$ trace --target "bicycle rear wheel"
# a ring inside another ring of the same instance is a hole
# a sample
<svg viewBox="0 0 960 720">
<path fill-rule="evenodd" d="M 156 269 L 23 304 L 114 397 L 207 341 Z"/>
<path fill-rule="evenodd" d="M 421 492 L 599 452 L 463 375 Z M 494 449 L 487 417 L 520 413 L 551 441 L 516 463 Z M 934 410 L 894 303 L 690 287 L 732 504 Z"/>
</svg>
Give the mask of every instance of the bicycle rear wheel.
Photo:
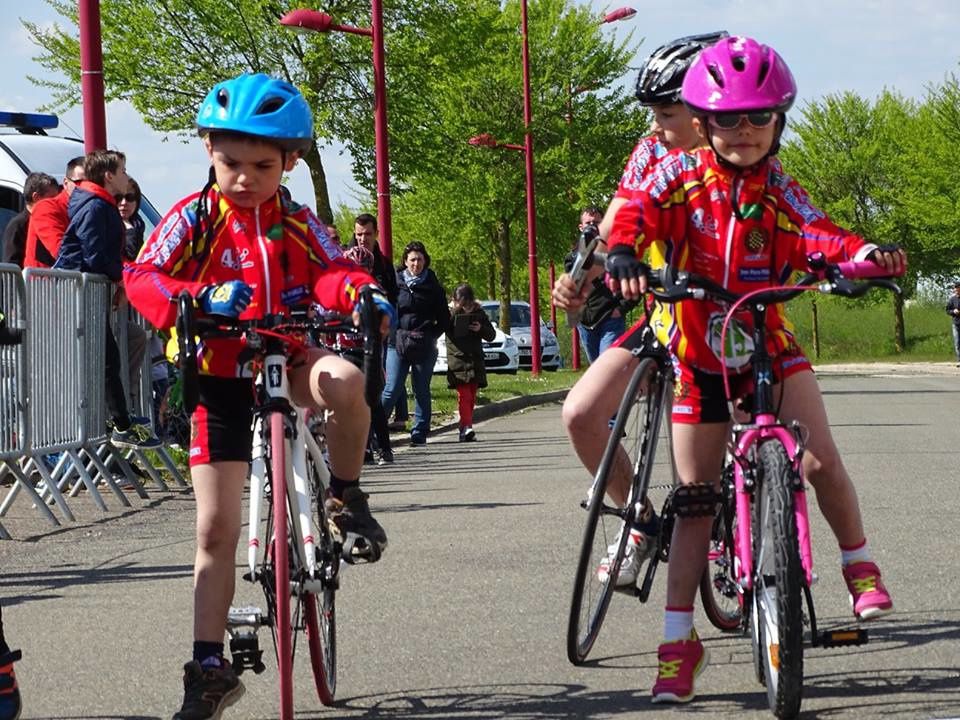
<svg viewBox="0 0 960 720">
<path fill-rule="evenodd" d="M 322 580 L 322 590 L 318 593 L 308 592 L 304 594 L 303 608 L 307 639 L 315 685 L 320 701 L 326 706 L 333 705 L 336 689 L 337 678 L 336 661 L 336 628 L 335 595 L 338 584 L 340 550 L 330 532 L 323 506 L 322 486 L 312 460 L 308 455 L 310 479 L 318 509 L 317 546 L 318 577 Z"/>
<path fill-rule="evenodd" d="M 282 412 L 271 412 L 270 417 L 271 486 L 273 502 L 273 526 L 272 555 L 275 577 L 275 610 L 274 633 L 278 666 L 278 681 L 280 696 L 280 720 L 293 720 L 293 677 L 292 672 L 293 650 L 293 640 L 291 616 L 290 569 L 286 483 L 287 461 L 285 429 L 285 421 Z"/>
<path fill-rule="evenodd" d="M 794 718 L 798 715 L 802 699 L 803 681 L 803 664 L 802 571 L 794 510 L 794 492 L 798 479 L 784 448 L 778 441 L 767 441 L 760 446 L 758 456 L 760 480 L 755 501 L 754 546 L 755 577 L 754 598 L 754 640 L 764 675 L 770 709 L 777 718 Z"/>
<path fill-rule="evenodd" d="M 664 383 L 655 360 L 644 357 L 640 362 L 629 382 L 615 420 L 608 443 L 587 498 L 583 504 L 587 514 L 573 591 L 567 631 L 567 652 L 569 661 L 576 665 L 583 663 L 595 643 L 612 596 L 624 557 L 630 527 L 636 515 L 644 506 L 652 472 L 663 412 L 671 385 Z M 607 501 L 606 492 L 618 455 L 625 452 L 633 469 L 633 479 L 625 508 L 616 507 Z M 602 562 L 605 572 L 598 572 Z"/>
<path fill-rule="evenodd" d="M 737 573 L 736 536 L 736 515 L 733 502 L 732 466 L 726 465 L 723 470 L 721 483 L 723 498 L 714 521 L 708 556 L 708 563 L 700 582 L 700 596 L 705 613 L 712 624 L 722 632 L 735 632 L 743 630 L 744 606 L 744 597 L 739 587 Z"/>
</svg>

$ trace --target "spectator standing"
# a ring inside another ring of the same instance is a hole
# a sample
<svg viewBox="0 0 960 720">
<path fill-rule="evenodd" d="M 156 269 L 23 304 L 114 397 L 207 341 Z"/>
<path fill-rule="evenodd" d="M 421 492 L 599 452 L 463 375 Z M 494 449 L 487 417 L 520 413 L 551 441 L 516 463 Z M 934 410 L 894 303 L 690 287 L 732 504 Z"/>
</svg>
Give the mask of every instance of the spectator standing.
<svg viewBox="0 0 960 720">
<path fill-rule="evenodd" d="M 398 289 L 395 269 L 392 264 L 392 258 L 386 258 L 380 251 L 378 239 L 378 226 L 376 217 L 368 213 L 362 213 L 355 218 L 354 231 L 354 240 L 350 243 L 350 247 L 361 246 L 373 254 L 374 262 L 372 270 L 372 274 L 386 293 L 391 303 L 396 306 L 398 298 Z M 407 394 L 405 385 L 400 388 L 398 395 L 395 398 L 394 411 L 400 430 L 404 428 L 409 416 L 407 404 Z M 392 345 L 395 328 L 391 332 L 390 342 Z"/>
<path fill-rule="evenodd" d="M 489 318 L 477 301 L 472 287 L 468 284 L 461 284 L 454 290 L 450 326 L 446 334 L 447 361 L 448 365 L 447 376 L 448 386 L 457 391 L 459 414 L 459 441 L 470 442 L 477 440 L 473 426 L 473 415 L 478 389 L 487 386 L 483 345 L 483 340 L 492 341 L 497 334 Z"/>
<path fill-rule="evenodd" d="M 371 424 L 365 456 L 365 462 L 373 462 L 375 457 L 378 465 L 392 464 L 394 460 L 387 422 L 387 417 L 383 409 L 382 403 L 379 397 L 371 408 Z M 362 244 L 356 244 L 345 251 L 344 256 L 354 262 L 372 275 L 372 270 L 374 259 L 373 253 Z M 362 369 L 362 359 L 358 364 Z"/>
<path fill-rule="evenodd" d="M 69 199 L 80 181 L 84 180 L 84 156 L 79 156 L 70 160 L 66 167 L 62 190 L 55 196 L 37 202 L 31 215 L 28 227 L 23 267 L 49 268 L 53 266 L 57 258 L 61 241 L 69 223 L 68 205 Z"/>
<path fill-rule="evenodd" d="M 450 319 L 445 291 L 433 271 L 429 268 L 430 258 L 422 242 L 413 241 L 403 249 L 403 268 L 397 271 L 398 303 L 398 330 L 387 348 L 386 384 L 381 400 L 388 418 L 409 372 L 412 376 L 412 383 L 415 402 L 415 416 L 410 437 L 411 446 L 424 446 L 429 432 L 432 407 L 431 403 L 430 384 L 437 355 L 437 339 L 447 331 Z"/>
<path fill-rule="evenodd" d="M 44 173 L 35 172 L 28 175 L 23 186 L 24 208 L 20 213 L 10 220 L 4 229 L 3 240 L 2 261 L 23 267 L 26 249 L 26 240 L 30 216 L 37 202 L 43 199 L 51 198 L 57 195 L 60 189 L 59 183 L 54 177 Z"/>
<path fill-rule="evenodd" d="M 951 317 L 953 322 L 952 327 L 952 332 L 954 344 L 954 348 L 957 359 L 957 367 L 960 367 L 960 280 L 954 284 L 954 295 L 950 297 L 947 303 L 946 311 Z"/>
<path fill-rule="evenodd" d="M 128 178 L 126 174 L 124 154 L 116 151 L 99 150 L 87 155 L 84 162 L 84 179 L 70 195 L 68 210 L 70 220 L 61 242 L 55 268 L 102 274 L 116 284 L 113 300 L 114 308 L 126 300 L 122 285 L 122 251 L 124 236 L 124 225 L 116 204 L 115 196 L 127 190 Z M 107 316 L 105 360 L 107 406 L 111 416 L 114 428 L 111 438 L 116 445 L 145 448 L 156 447 L 161 444 L 141 422 L 133 423 L 129 414 L 121 374 L 121 356 Z"/>
<path fill-rule="evenodd" d="M 142 195 L 139 184 L 132 178 L 128 177 L 128 186 L 125 192 L 114 195 L 124 226 L 123 258 L 125 262 L 135 261 L 144 242 L 145 224 L 139 212 Z"/>
<path fill-rule="evenodd" d="M 345 245 L 342 241 L 338 228 L 333 224 L 326 224 L 326 230 L 329 237 L 332 242 L 340 246 L 341 250 L 346 251 L 349 247 L 349 245 Z"/>
<path fill-rule="evenodd" d="M 600 354 L 614 343 L 625 331 L 625 323 L 622 306 L 606 286 L 601 275 L 593 279 L 591 289 L 584 302 L 578 328 L 590 364 L 592 364 Z M 586 206 L 581 213 L 578 229 L 581 233 L 590 223 L 599 227 L 604 214 L 597 206 Z"/>
</svg>

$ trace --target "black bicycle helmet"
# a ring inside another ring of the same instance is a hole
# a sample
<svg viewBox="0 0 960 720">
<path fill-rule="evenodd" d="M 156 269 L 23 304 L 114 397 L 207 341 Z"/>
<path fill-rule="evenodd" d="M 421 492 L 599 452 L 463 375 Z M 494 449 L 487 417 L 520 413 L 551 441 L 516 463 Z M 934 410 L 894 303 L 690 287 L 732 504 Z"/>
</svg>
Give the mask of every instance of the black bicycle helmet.
<svg viewBox="0 0 960 720">
<path fill-rule="evenodd" d="M 681 102 L 681 90 L 684 77 L 689 67 L 703 49 L 730 35 L 725 30 L 710 33 L 688 36 L 674 40 L 656 49 L 647 59 L 638 77 L 635 94 L 641 104 L 646 105 L 672 104 Z"/>
</svg>

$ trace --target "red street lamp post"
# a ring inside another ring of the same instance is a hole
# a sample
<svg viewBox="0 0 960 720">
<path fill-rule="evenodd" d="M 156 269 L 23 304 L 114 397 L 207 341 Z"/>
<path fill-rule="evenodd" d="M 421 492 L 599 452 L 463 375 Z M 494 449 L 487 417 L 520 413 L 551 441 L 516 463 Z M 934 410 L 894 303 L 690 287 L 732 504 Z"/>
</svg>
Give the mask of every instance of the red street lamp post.
<svg viewBox="0 0 960 720">
<path fill-rule="evenodd" d="M 81 74 L 81 91 L 83 110 L 84 132 L 84 149 L 86 153 L 106 148 L 106 136 L 104 86 L 99 0 L 80 0 L 78 10 L 78 23 L 80 34 Z"/>
<path fill-rule="evenodd" d="M 289 12 L 281 18 L 280 23 L 287 26 L 317 32 L 336 31 L 372 37 L 373 47 L 374 127 L 378 226 L 381 252 L 392 264 L 392 223 L 389 178 L 389 157 L 387 127 L 387 108 L 385 66 L 385 54 L 383 36 L 383 15 L 382 0 L 371 0 L 371 28 L 364 28 L 334 23 L 331 16 L 320 11 L 300 9 Z"/>
</svg>

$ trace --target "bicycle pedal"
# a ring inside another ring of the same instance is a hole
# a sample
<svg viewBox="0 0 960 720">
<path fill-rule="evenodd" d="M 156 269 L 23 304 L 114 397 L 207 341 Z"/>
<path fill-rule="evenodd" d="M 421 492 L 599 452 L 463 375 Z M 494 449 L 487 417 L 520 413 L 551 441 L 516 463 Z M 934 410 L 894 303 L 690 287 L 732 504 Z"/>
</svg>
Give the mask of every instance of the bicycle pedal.
<svg viewBox="0 0 960 720">
<path fill-rule="evenodd" d="M 265 624 L 263 612 L 260 608 L 254 606 L 234 607 L 231 606 L 228 612 L 227 626 L 228 632 L 232 629 L 248 627 L 253 628 L 255 632 L 260 627 Z"/>
<path fill-rule="evenodd" d="M 812 645 L 827 648 L 860 645 L 865 644 L 869 642 L 868 630 L 864 628 L 854 628 L 850 629 L 839 629 L 820 632 Z"/>
</svg>

